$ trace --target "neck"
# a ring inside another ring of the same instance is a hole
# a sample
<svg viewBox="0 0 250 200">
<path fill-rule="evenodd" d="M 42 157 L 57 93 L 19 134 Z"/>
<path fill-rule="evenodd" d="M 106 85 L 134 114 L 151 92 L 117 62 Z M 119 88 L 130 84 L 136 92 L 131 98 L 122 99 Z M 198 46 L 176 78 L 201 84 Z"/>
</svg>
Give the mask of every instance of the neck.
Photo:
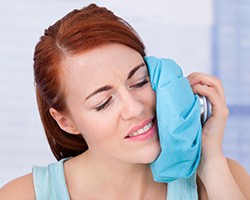
<svg viewBox="0 0 250 200">
<path fill-rule="evenodd" d="M 117 161 L 106 157 L 102 155 L 101 157 L 96 158 L 96 156 L 90 155 L 87 154 L 87 161 L 84 161 L 83 165 L 87 163 L 88 163 L 89 167 L 89 170 L 96 174 L 98 177 L 102 177 L 104 182 L 111 182 L 108 184 L 119 185 L 126 186 L 131 186 L 135 185 L 139 182 L 144 185 L 146 183 L 153 182 L 153 181 L 149 164 L 136 164 L 126 163 L 121 161 Z"/>
<path fill-rule="evenodd" d="M 156 195 L 162 194 L 166 195 L 166 185 L 154 182 L 152 176 L 149 164 L 133 164 L 121 162 L 114 161 L 106 158 L 102 156 L 102 159 L 96 157 L 90 154 L 90 152 L 85 152 L 80 158 L 78 163 L 80 174 L 83 173 L 85 174 L 82 176 L 77 175 L 79 179 L 77 183 L 79 184 L 81 182 L 80 177 L 84 177 L 83 180 L 83 188 L 89 187 L 87 191 L 91 191 L 92 190 L 91 194 L 96 194 L 100 199 L 123 199 L 122 196 L 125 199 L 146 199 L 150 196 L 155 194 Z M 102 198 L 100 196 L 100 194 L 105 196 Z"/>
</svg>

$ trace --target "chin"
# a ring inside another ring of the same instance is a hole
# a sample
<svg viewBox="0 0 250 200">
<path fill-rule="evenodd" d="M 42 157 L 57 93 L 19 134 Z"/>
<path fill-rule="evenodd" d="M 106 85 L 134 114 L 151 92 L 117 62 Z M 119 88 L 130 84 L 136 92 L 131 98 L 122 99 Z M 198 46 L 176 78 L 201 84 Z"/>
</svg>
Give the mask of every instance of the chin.
<svg viewBox="0 0 250 200">
<path fill-rule="evenodd" d="M 153 156 L 149 156 L 144 160 L 145 161 L 141 163 L 145 164 L 149 164 L 156 160 L 156 158 L 157 158 L 159 154 Z"/>
<path fill-rule="evenodd" d="M 143 155 L 141 156 L 142 160 L 141 158 L 141 163 L 146 164 L 152 163 L 159 155 L 161 151 L 160 147 L 158 144 L 157 147 L 154 148 L 147 151 L 144 151 Z"/>
</svg>

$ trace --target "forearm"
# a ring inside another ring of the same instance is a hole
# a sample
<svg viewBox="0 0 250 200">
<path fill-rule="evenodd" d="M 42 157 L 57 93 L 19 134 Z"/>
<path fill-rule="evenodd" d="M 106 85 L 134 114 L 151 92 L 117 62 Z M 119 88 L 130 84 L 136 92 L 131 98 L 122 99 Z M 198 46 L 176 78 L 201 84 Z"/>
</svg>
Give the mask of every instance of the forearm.
<svg viewBox="0 0 250 200">
<path fill-rule="evenodd" d="M 243 194 L 239 188 L 232 175 L 228 166 L 226 158 L 225 158 L 222 154 L 215 157 L 215 156 L 211 159 L 206 160 L 206 161 L 202 159 L 200 165 L 198 169 L 198 174 L 200 177 L 206 189 L 208 196 L 210 200 L 232 199 L 242 200 L 246 200 L 246 199 Z"/>
</svg>

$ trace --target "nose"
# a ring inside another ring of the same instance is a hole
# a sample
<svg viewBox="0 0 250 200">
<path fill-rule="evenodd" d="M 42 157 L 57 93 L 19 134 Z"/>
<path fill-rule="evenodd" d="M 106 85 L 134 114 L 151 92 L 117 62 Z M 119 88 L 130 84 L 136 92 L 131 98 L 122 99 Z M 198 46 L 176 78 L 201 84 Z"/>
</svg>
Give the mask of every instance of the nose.
<svg viewBox="0 0 250 200">
<path fill-rule="evenodd" d="M 122 96 L 121 100 L 122 102 L 121 115 L 122 119 L 127 120 L 132 119 L 132 118 L 140 116 L 143 112 L 144 108 L 143 102 L 140 101 L 140 97 L 132 92 L 128 91 L 126 91 Z"/>
</svg>

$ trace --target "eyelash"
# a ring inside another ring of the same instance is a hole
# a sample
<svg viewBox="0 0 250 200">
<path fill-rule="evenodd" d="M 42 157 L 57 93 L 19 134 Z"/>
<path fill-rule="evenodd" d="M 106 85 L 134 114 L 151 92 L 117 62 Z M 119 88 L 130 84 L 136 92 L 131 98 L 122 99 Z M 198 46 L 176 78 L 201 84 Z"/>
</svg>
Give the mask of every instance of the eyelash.
<svg viewBox="0 0 250 200">
<path fill-rule="evenodd" d="M 131 88 L 139 88 L 143 86 L 149 82 L 149 81 L 150 80 L 146 79 L 141 82 L 131 86 Z"/>
<path fill-rule="evenodd" d="M 112 96 L 110 97 L 101 105 L 95 108 L 96 111 L 98 112 L 102 110 L 104 110 L 110 105 L 112 98 Z M 138 88 L 142 87 L 150 81 L 146 79 L 141 82 L 131 86 L 130 88 Z"/>
<path fill-rule="evenodd" d="M 95 108 L 95 110 L 99 112 L 99 111 L 103 110 L 109 106 L 111 102 L 112 96 L 110 97 L 101 105 Z"/>
</svg>

